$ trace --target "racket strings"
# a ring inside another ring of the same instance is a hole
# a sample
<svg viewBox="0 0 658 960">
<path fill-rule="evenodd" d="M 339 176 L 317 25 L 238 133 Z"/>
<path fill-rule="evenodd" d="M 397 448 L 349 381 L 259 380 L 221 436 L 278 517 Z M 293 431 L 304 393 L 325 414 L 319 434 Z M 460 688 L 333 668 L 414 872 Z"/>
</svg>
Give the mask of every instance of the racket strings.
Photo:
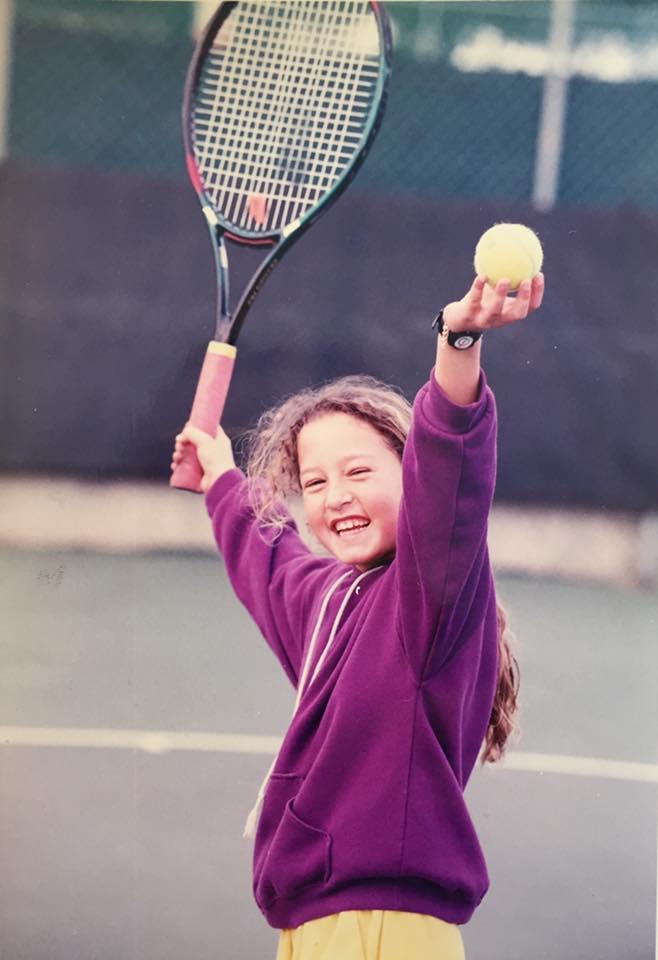
<svg viewBox="0 0 658 960">
<path fill-rule="evenodd" d="M 338 121 L 332 128 L 338 135 L 333 138 L 326 130 L 319 137 L 319 146 L 331 144 L 332 150 L 326 153 L 324 165 L 316 149 L 313 153 L 313 159 L 318 161 L 318 181 L 314 184 L 310 177 L 307 183 L 317 189 L 328 189 L 338 177 L 345 161 L 349 162 L 359 144 L 367 113 L 362 116 L 359 123 L 353 106 L 363 64 L 361 58 L 354 56 L 356 52 L 353 48 L 359 34 L 355 30 L 344 32 L 343 40 L 344 52 L 341 67 L 328 72 L 321 69 L 322 65 L 328 58 L 328 50 L 323 50 L 323 56 L 316 59 L 313 72 L 313 94 L 325 87 L 324 94 L 334 92 L 334 97 L 327 102 L 328 97 L 324 96 L 325 106 L 336 114 Z M 308 191 L 302 191 L 291 211 L 290 220 L 294 221 L 308 206 L 313 204 L 317 198 Z M 337 102 L 335 90 L 352 91 L 348 102 Z M 320 111 L 319 120 L 327 119 L 322 115 L 328 112 Z M 345 157 L 345 150 L 348 143 L 348 133 L 350 149 Z M 328 30 L 324 36 L 330 35 Z"/>
<path fill-rule="evenodd" d="M 199 80 L 194 111 L 194 149 L 203 185 L 214 205 L 228 222 L 246 229 L 266 232 L 282 229 L 305 214 L 333 188 L 358 151 L 373 106 L 380 72 L 379 32 L 369 4 L 360 0 L 332 2 L 240 3 L 218 32 Z"/>
<path fill-rule="evenodd" d="M 293 24 L 297 32 L 292 31 L 289 23 L 284 26 L 287 30 L 287 54 L 293 56 L 292 69 L 277 77 L 275 92 L 271 94 L 274 110 L 274 116 L 278 118 L 278 123 L 274 126 L 263 122 L 252 124 L 251 131 L 260 129 L 261 135 L 269 133 L 270 153 L 274 156 L 274 149 L 280 146 L 280 134 L 287 118 L 285 114 L 280 108 L 281 100 L 285 103 L 290 102 L 290 92 L 295 90 L 297 85 L 298 95 L 291 100 L 298 116 L 308 110 L 303 94 L 303 88 L 299 83 L 299 78 L 296 73 L 303 74 L 304 69 L 309 73 L 309 66 L 323 66 L 322 57 L 318 57 L 317 53 L 314 61 L 304 57 L 304 47 L 302 47 L 300 62 L 295 66 L 294 56 L 297 52 L 300 28 L 304 28 L 304 18 L 298 15 Z M 248 184 L 242 183 L 241 187 L 236 190 L 234 183 L 229 182 L 236 180 L 236 174 L 256 171 L 260 165 L 271 181 L 279 171 L 279 167 L 272 169 L 271 162 L 267 170 L 267 158 L 261 154 L 259 165 L 253 162 L 255 144 L 250 137 L 242 135 L 241 144 L 243 148 L 242 155 L 234 155 L 233 164 L 228 157 L 227 170 L 229 177 L 228 190 L 233 192 L 233 206 L 227 205 L 226 214 L 235 221 L 235 199 L 246 188 L 251 195 L 256 185 L 253 181 Z M 268 190 L 272 199 L 281 201 L 278 211 L 280 215 L 273 224 L 278 225 L 277 220 L 284 219 L 290 205 L 291 190 L 284 196 L 280 196 L 272 190 L 270 184 L 260 184 L 260 190 Z M 287 181 L 299 179 L 299 164 L 289 156 L 294 148 L 294 144 L 286 149 L 288 164 Z M 315 69 L 314 74 L 315 81 L 323 76 L 322 70 Z M 270 36 L 270 44 L 278 39 L 278 32 L 273 32 Z M 289 7 L 287 11 L 289 20 L 291 12 L 295 12 L 294 7 Z M 309 194 L 309 202 L 314 202 L 316 197 Z M 310 144 L 307 140 L 306 153 L 310 153 Z M 324 31 L 324 38 L 329 37 L 329 31 Z M 235 62 L 234 58 L 228 64 L 230 68 Z M 283 61 L 283 55 L 279 54 L 278 61 Z M 312 178 L 306 178 L 309 183 Z"/>
<path fill-rule="evenodd" d="M 304 96 L 303 75 L 304 60 L 303 52 L 297 61 L 293 56 L 289 64 L 290 69 L 277 75 L 276 93 L 272 96 L 272 115 L 276 120 L 267 129 L 264 138 L 267 147 L 261 155 L 258 173 L 254 185 L 248 185 L 248 196 L 264 196 L 266 206 L 272 198 L 279 203 L 274 207 L 271 226 L 275 228 L 285 219 L 286 197 L 273 195 L 274 181 L 278 167 L 276 166 L 277 152 L 287 132 L 288 114 L 284 105 L 292 103 L 297 115 L 302 115 L 307 106 Z M 306 21 L 305 11 L 297 11 L 292 5 L 288 11 L 287 31 L 287 52 L 299 54 L 301 46 L 303 50 L 303 38 Z M 247 226 L 253 229 L 253 211 L 249 207 Z M 288 179 L 294 179 L 297 172 L 290 163 Z M 263 213 L 267 219 L 267 205 Z M 282 54 L 278 62 L 282 65 Z M 291 159 L 291 152 L 287 158 Z"/>
<path fill-rule="evenodd" d="M 264 154 L 258 155 L 259 143 L 266 137 L 265 143 L 275 139 L 274 123 L 269 123 L 264 107 L 268 99 L 278 100 L 277 92 L 287 77 L 291 82 L 292 74 L 287 75 L 281 70 L 276 75 L 264 68 L 262 57 L 266 36 L 261 30 L 265 26 L 269 28 L 268 42 L 274 45 L 279 41 L 281 30 L 274 29 L 271 23 L 254 24 L 252 12 L 242 7 L 237 25 L 247 37 L 255 28 L 260 28 L 261 41 L 243 48 L 236 44 L 225 52 L 223 60 L 216 63 L 215 77 L 220 81 L 224 69 L 224 90 L 219 82 L 213 98 L 215 111 L 219 108 L 223 91 L 236 97 L 232 105 L 229 101 L 225 122 L 222 128 L 223 140 L 217 144 L 225 150 L 218 160 L 210 180 L 210 185 L 223 187 L 218 204 L 228 221 L 242 223 L 235 209 L 245 197 L 260 196 L 264 185 L 257 187 L 256 181 L 268 170 Z M 241 125 L 241 115 L 245 102 L 245 90 L 253 96 Z M 293 46 L 294 36 L 289 24 L 282 27 L 289 30 L 289 47 Z M 280 63 L 283 56 L 278 52 L 276 56 Z M 276 122 L 276 111 L 270 115 Z M 255 89 L 252 81 L 258 77 Z M 250 220 L 255 219 L 250 209 Z M 251 80 L 252 88 L 247 87 Z"/>
</svg>

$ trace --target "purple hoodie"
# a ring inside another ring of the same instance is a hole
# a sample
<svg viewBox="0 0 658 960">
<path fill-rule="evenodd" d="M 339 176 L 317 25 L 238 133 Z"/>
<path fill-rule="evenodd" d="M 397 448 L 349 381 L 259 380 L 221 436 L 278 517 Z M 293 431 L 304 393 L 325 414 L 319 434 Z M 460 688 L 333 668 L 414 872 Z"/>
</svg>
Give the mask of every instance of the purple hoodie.
<svg viewBox="0 0 658 960">
<path fill-rule="evenodd" d="M 462 795 L 487 733 L 497 676 L 496 604 L 486 540 L 496 470 L 496 413 L 494 397 L 482 373 L 476 403 L 456 406 L 431 377 L 416 396 L 411 429 L 403 455 L 403 494 L 398 523 L 396 555 L 393 561 L 368 573 L 352 591 L 360 572 L 334 559 L 313 554 L 302 541 L 292 520 L 272 546 L 265 542 L 247 502 L 245 477 L 235 468 L 220 476 L 205 496 L 215 535 L 235 592 L 251 614 L 294 686 L 298 685 L 313 633 L 317 635 L 302 696 L 269 778 L 255 839 L 253 883 L 254 897 L 271 927 L 292 929 L 307 921 L 344 910 L 381 909 L 428 914 L 452 923 L 465 924 L 489 888 L 487 866 Z M 341 576 L 341 581 L 321 615 L 323 599 Z"/>
</svg>

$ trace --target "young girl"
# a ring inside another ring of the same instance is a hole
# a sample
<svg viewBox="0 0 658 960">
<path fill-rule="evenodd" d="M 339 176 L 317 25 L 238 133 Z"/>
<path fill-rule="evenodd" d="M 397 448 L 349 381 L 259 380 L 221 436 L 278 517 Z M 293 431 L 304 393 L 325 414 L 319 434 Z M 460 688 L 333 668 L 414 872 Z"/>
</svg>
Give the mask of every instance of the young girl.
<svg viewBox="0 0 658 960">
<path fill-rule="evenodd" d="M 441 311 L 436 366 L 411 407 L 398 392 L 368 377 L 348 377 L 297 395 L 260 418 L 246 476 L 235 467 L 230 442 L 221 427 L 214 438 L 188 425 L 177 438 L 172 466 L 180 460 L 184 443 L 194 444 L 203 470 L 206 503 L 231 582 L 298 692 L 293 719 L 248 820 L 246 835 L 255 829 L 253 896 L 270 925 L 281 930 L 277 960 L 457 960 L 464 957 L 459 925 L 467 922 L 489 888 L 486 864 L 462 794 L 482 747 L 482 762 L 499 760 L 512 727 L 519 682 L 495 594 L 486 541 L 496 468 L 496 413 L 494 399 L 480 368 L 481 332 L 522 320 L 542 303 L 542 274 L 510 297 L 506 281 L 493 288 L 478 276 L 467 294 Z M 307 527 L 324 549 L 324 556 L 307 549 L 283 501 L 301 492 Z"/>
</svg>

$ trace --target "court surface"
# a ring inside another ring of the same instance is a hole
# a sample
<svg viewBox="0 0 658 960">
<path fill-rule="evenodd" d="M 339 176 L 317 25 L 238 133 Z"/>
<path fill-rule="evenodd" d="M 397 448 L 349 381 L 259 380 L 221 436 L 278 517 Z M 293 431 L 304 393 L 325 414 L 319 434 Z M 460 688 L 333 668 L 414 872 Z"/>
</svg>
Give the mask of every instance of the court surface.
<svg viewBox="0 0 658 960">
<path fill-rule="evenodd" d="M 241 838 L 244 821 L 293 708 L 294 694 L 280 667 L 228 587 L 220 559 L 200 554 L 114 554 L 6 549 L 0 553 L 3 640 L 0 649 L 0 956 L 13 960 L 274 960 L 277 934 L 264 921 L 251 895 L 251 843 Z M 462 928 L 468 960 L 645 960 L 655 959 L 658 789 L 656 696 L 658 597 L 652 592 L 612 586 L 499 576 L 499 594 L 509 610 L 522 669 L 523 733 L 504 765 L 474 772 L 466 794 L 489 864 L 492 888 L 471 922 Z"/>
</svg>

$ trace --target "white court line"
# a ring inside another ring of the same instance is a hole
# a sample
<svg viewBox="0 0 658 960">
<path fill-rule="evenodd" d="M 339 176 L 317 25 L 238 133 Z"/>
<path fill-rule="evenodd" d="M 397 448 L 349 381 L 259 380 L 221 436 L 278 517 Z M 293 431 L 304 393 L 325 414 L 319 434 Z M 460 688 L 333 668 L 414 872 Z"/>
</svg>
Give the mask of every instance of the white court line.
<svg viewBox="0 0 658 960">
<path fill-rule="evenodd" d="M 186 751 L 273 755 L 280 749 L 282 737 L 152 730 L 67 728 L 0 726 L 0 746 L 36 746 L 131 749 L 157 754 L 172 751 Z M 631 762 L 576 756 L 510 751 L 500 765 L 500 769 L 539 773 L 554 773 L 651 783 L 658 783 L 658 764 Z"/>
<path fill-rule="evenodd" d="M 502 762 L 502 768 L 510 770 L 518 770 L 540 773 L 554 773 L 653 783 L 658 783 L 658 764 L 619 761 L 610 759 L 578 756 L 544 754 L 524 752 L 509 752 Z"/>
<path fill-rule="evenodd" d="M 243 753 L 274 755 L 278 750 L 283 740 L 279 737 L 220 734 L 213 733 L 99 728 L 62 728 L 5 726 L 0 728 L 0 746 L 36 746 L 127 749 L 140 750 L 151 753 L 162 753 L 174 750 L 204 752 Z"/>
</svg>

